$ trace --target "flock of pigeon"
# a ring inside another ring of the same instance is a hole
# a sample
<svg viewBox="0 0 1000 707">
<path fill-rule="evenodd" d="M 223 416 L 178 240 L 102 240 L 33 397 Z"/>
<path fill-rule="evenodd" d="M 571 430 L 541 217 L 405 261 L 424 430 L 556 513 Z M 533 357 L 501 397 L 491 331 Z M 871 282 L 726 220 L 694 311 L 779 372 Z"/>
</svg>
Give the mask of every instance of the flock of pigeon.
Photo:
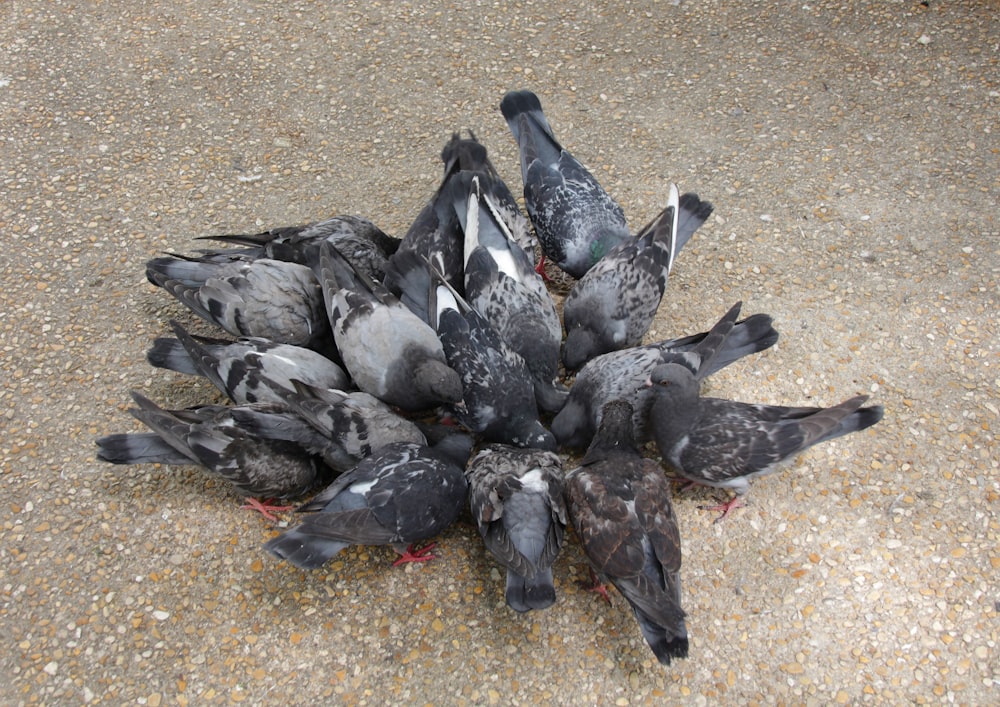
<svg viewBox="0 0 1000 707">
<path fill-rule="evenodd" d="M 779 336 L 762 313 L 740 320 L 738 302 L 706 333 L 643 345 L 679 250 L 712 212 L 712 205 L 671 185 L 666 209 L 633 236 L 620 206 L 556 139 L 535 93 L 508 93 L 499 106 L 519 147 L 527 220 L 474 135 L 454 135 L 443 149 L 444 180 L 402 239 L 391 238 L 366 219 L 348 216 L 251 235 L 213 236 L 226 247 L 155 258 L 147 263 L 147 278 L 237 340 L 196 337 L 172 320 L 173 338 L 157 338 L 147 355 L 151 365 L 209 378 L 233 403 L 167 411 L 135 391 L 133 415 L 152 431 L 109 435 L 97 440 L 99 459 L 120 464 L 200 465 L 221 476 L 268 518 L 278 507 L 266 502 L 321 492 L 296 510 L 302 522 L 265 543 L 266 551 L 302 569 L 318 568 L 348 545 L 392 545 L 403 562 L 432 559 L 431 545 L 418 548 L 470 510 L 489 553 L 507 569 L 506 602 L 518 612 L 548 608 L 555 600 L 552 566 L 571 522 L 598 581 L 610 581 L 629 602 L 648 645 L 662 664 L 687 655 L 688 643 L 680 592 L 681 544 L 668 478 L 658 462 L 643 456 L 641 444 L 654 441 L 664 464 L 682 479 L 736 492 L 719 508 L 723 518 L 748 490 L 748 481 L 812 445 L 874 425 L 884 413 L 881 406 L 864 407 L 865 395 L 826 409 L 750 404 L 700 396 L 701 380 L 743 357 L 771 347 Z M 543 275 L 545 258 L 574 278 L 560 317 Z M 584 452 L 576 467 L 564 470 L 560 449 Z"/>
</svg>

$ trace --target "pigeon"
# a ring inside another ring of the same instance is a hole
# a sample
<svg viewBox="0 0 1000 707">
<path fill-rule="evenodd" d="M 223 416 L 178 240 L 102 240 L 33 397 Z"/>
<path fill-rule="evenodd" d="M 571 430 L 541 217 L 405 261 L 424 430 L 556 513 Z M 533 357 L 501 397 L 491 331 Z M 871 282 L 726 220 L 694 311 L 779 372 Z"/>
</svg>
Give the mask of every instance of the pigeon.
<svg viewBox="0 0 1000 707">
<path fill-rule="evenodd" d="M 713 207 L 691 192 L 679 197 L 676 185 L 670 184 L 668 206 L 634 238 L 624 241 L 601 259 L 574 285 L 564 302 L 563 315 L 567 338 L 562 349 L 562 361 L 567 371 L 576 371 L 595 356 L 612 351 L 639 345 L 651 325 L 664 293 L 668 277 L 677 254 L 693 233 L 711 214 Z"/>
<path fill-rule="evenodd" d="M 540 422 L 532 377 L 524 359 L 509 347 L 483 316 L 466 302 L 440 278 L 430 293 L 436 303 L 435 326 L 450 366 L 461 375 L 464 397 L 464 407 L 455 410 L 457 419 L 468 429 L 488 441 L 555 451 L 556 439 Z"/>
<path fill-rule="evenodd" d="M 426 443 L 425 436 L 415 423 L 397 414 L 387 405 L 368 393 L 316 388 L 294 379 L 291 383 L 292 390 L 274 385 L 274 393 L 289 412 L 282 416 L 246 408 L 234 411 L 234 418 L 241 427 L 261 437 L 296 442 L 312 453 L 321 456 L 332 469 L 343 472 L 388 444 L 399 442 Z"/>
<path fill-rule="evenodd" d="M 531 373 L 538 406 L 549 412 L 557 412 L 565 401 L 568 390 L 558 382 L 559 350 L 562 331 L 556 307 L 540 275 L 535 271 L 533 262 L 514 238 L 499 212 L 500 190 L 496 181 L 487 174 L 464 171 L 454 175 L 448 186 L 464 235 L 465 271 L 465 297 L 469 304 L 486 318 L 504 341 L 523 358 Z"/>
<path fill-rule="evenodd" d="M 544 114 L 538 97 L 529 90 L 507 92 L 501 103 L 500 109 L 519 147 L 525 204 L 544 255 L 573 277 L 579 279 L 597 262 L 619 244 L 631 236 L 622 208 L 600 185 L 591 173 L 558 142 Z"/>
<path fill-rule="evenodd" d="M 212 240 L 246 246 L 240 253 L 253 258 L 266 258 L 296 263 L 310 267 L 318 275 L 320 245 L 325 242 L 333 243 L 351 264 L 372 279 L 379 280 L 383 279 L 386 260 L 398 249 L 401 240 L 389 236 L 368 219 L 347 215 L 340 215 L 304 225 L 281 227 L 255 234 L 232 234 L 204 236 L 198 240 Z"/>
<path fill-rule="evenodd" d="M 489 192 L 495 215 L 503 224 L 510 236 L 523 250 L 533 266 L 536 259 L 537 243 L 528 220 L 521 211 L 516 199 L 489 159 L 485 148 L 469 130 L 470 139 L 462 139 L 456 132 L 442 153 L 442 159 L 445 163 L 445 175 L 451 176 L 460 172 L 474 172 L 484 175 L 484 179 L 490 182 Z"/>
<path fill-rule="evenodd" d="M 234 336 L 263 337 L 277 342 L 307 347 L 322 351 L 330 346 L 329 326 L 320 285 L 308 266 L 264 258 L 255 260 L 235 257 L 229 260 L 220 260 L 212 256 L 194 258 L 172 257 L 151 259 L 147 264 L 147 276 L 150 281 L 166 290 L 201 317 L 220 326 Z"/>
<path fill-rule="evenodd" d="M 411 252 L 428 259 L 454 288 L 461 292 L 463 287 L 463 264 L 461 228 L 446 191 L 451 178 L 461 170 L 496 172 L 489 160 L 486 149 L 470 131 L 470 138 L 462 138 L 459 133 L 454 133 L 442 150 L 441 157 L 444 164 L 444 173 L 440 184 L 434 195 L 420 212 L 402 240 L 400 248 L 391 260 Z M 403 286 L 395 279 L 399 269 L 390 268 L 384 279 L 384 283 L 389 290 L 398 295 Z"/>
<path fill-rule="evenodd" d="M 884 408 L 880 405 L 862 407 L 869 396 L 859 395 L 832 407 L 792 407 L 746 403 L 700 396 L 699 380 L 686 365 L 666 362 L 656 367 L 649 376 L 654 398 L 649 413 L 649 423 L 662 458 L 681 477 L 694 483 L 733 490 L 736 494 L 730 501 L 706 510 L 721 510 L 720 521 L 734 508 L 741 506 L 751 478 L 774 472 L 779 463 L 816 444 L 868 428 L 883 418 Z"/>
<path fill-rule="evenodd" d="M 471 511 L 487 549 L 506 569 L 506 602 L 514 611 L 523 612 L 550 607 L 556 599 L 551 568 L 562 546 L 567 515 L 563 493 L 562 467 L 559 456 L 553 452 L 517 448 L 505 445 L 488 445 L 474 456 L 467 470 Z"/>
<path fill-rule="evenodd" d="M 670 664 L 672 659 L 688 657 L 688 640 L 680 594 L 681 547 L 677 519 L 672 509 L 670 483 L 658 464 L 642 457 L 633 438 L 631 405 L 624 401 L 613 401 L 604 406 L 601 425 L 580 465 L 566 474 L 565 489 L 568 512 L 586 555 L 597 576 L 611 582 L 630 604 L 646 641 L 661 664 Z"/>
<path fill-rule="evenodd" d="M 422 321 L 426 321 L 437 332 L 450 367 L 459 373 L 463 388 L 463 405 L 454 409 L 455 415 L 461 424 L 487 441 L 555 450 L 555 438 L 540 424 L 532 378 L 525 361 L 507 345 L 486 319 L 463 299 L 428 262 L 414 253 L 405 253 L 392 260 L 390 270 L 404 287 L 401 299 Z"/>
<path fill-rule="evenodd" d="M 97 439 L 98 459 L 117 464 L 159 463 L 177 465 L 199 465 L 227 480 L 238 493 L 247 497 L 250 506 L 275 521 L 270 511 L 287 509 L 259 502 L 255 499 L 291 498 L 305 494 L 315 483 L 325 478 L 326 470 L 297 445 L 288 442 L 264 440 L 250 434 L 235 423 L 231 407 L 208 405 L 181 410 L 164 410 L 140 393 L 133 391 L 132 396 L 137 406 L 129 412 L 154 432 L 147 433 L 114 434 Z"/>
<path fill-rule="evenodd" d="M 242 249 L 201 251 L 193 255 L 186 255 L 173 253 L 150 259 L 146 264 L 146 279 L 155 286 L 162 287 L 163 281 L 171 281 L 188 288 L 198 288 L 211 279 L 218 279 L 238 275 L 244 267 L 258 258 Z"/>
<path fill-rule="evenodd" d="M 624 399 L 630 402 L 636 412 L 634 422 L 636 438 L 641 442 L 647 442 L 651 436 L 646 424 L 648 408 L 652 400 L 651 392 L 645 384 L 654 366 L 667 360 L 679 361 L 690 367 L 702 379 L 742 357 L 767 349 L 777 341 L 778 333 L 772 326 L 771 316 L 757 314 L 737 322 L 742 303 L 737 303 L 708 332 L 603 354 L 588 362 L 577 375 L 565 405 L 552 421 L 551 429 L 562 448 L 585 449 L 599 426 L 602 405 L 616 399 Z"/>
<path fill-rule="evenodd" d="M 321 283 L 335 341 L 346 368 L 358 388 L 391 405 L 410 411 L 419 411 L 443 404 L 461 404 L 463 397 L 462 380 L 458 373 L 449 367 L 442 344 L 434 330 L 414 314 L 382 285 L 373 281 L 352 268 L 333 246 L 325 243 L 321 249 Z"/>
<path fill-rule="evenodd" d="M 350 386 L 349 378 L 342 368 L 328 358 L 310 349 L 286 344 L 280 344 L 258 337 L 244 337 L 235 342 L 190 335 L 177 321 L 169 320 L 177 338 L 162 337 L 155 339 L 146 357 L 153 366 L 191 375 L 203 375 L 236 404 L 273 402 L 283 402 L 274 389 L 274 385 L 293 392 L 292 378 L 316 387 L 339 389 Z"/>
<path fill-rule="evenodd" d="M 301 569 L 319 568 L 343 549 L 351 545 L 391 545 L 401 556 L 395 563 L 431 560 L 431 545 L 414 551 L 413 544 L 439 534 L 456 520 L 465 506 L 468 486 L 463 470 L 473 445 L 472 437 L 454 433 L 431 447 L 414 443 L 395 443 L 385 447 L 336 479 L 332 484 L 297 511 L 309 514 L 300 524 L 267 542 L 264 546 L 267 551 Z"/>
</svg>

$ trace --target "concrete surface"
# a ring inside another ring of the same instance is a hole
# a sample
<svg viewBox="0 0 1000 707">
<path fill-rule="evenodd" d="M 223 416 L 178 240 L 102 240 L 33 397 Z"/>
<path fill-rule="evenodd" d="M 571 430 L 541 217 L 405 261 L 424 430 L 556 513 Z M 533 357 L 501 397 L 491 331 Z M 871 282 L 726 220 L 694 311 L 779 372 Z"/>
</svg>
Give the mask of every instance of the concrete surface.
<svg viewBox="0 0 1000 707">
<path fill-rule="evenodd" d="M 0 5 L 0 123 L 2 130 L 0 349 L 0 556 L 1 702 L 5 704 L 342 704 L 991 703 L 1000 702 L 998 549 L 998 206 L 1000 187 L 1000 9 L 995 1 L 783 2 L 485 2 L 9 1 Z M 143 261 L 165 249 L 190 251 L 193 236 L 297 223 L 345 212 L 369 216 L 390 232 L 401 235 L 438 182 L 440 147 L 454 129 L 474 128 L 513 189 L 519 190 L 516 150 L 496 107 L 506 89 L 536 89 L 559 136 L 598 176 L 638 226 L 659 211 L 669 179 L 714 201 L 717 213 L 681 254 L 651 339 L 703 330 L 739 298 L 746 313 L 768 311 L 784 337 L 776 348 L 713 378 L 711 393 L 760 402 L 832 404 L 862 391 L 886 406 L 886 418 L 872 430 L 809 451 L 782 474 L 756 481 L 747 506 L 720 525 L 699 508 L 710 492 L 679 492 L 692 655 L 668 668 L 654 662 L 621 596 L 610 607 L 579 587 L 587 566 L 573 543 L 557 563 L 559 602 L 547 612 L 516 616 L 503 604 L 501 576 L 468 526 L 444 534 L 437 562 L 392 570 L 388 550 L 357 548 L 315 573 L 295 571 L 259 549 L 275 529 L 243 510 L 226 487 L 196 469 L 117 468 L 94 461 L 94 436 L 138 427 L 125 412 L 133 387 L 172 406 L 209 400 L 208 385 L 149 368 L 143 352 L 171 316 L 195 319 L 144 282 Z"/>
</svg>

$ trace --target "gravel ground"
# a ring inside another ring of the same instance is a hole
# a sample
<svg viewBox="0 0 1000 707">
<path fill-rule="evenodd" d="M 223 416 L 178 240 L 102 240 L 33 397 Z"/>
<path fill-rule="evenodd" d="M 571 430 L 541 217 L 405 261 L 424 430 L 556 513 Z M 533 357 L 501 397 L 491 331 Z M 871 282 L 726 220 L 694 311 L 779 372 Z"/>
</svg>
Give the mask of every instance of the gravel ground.
<svg viewBox="0 0 1000 707">
<path fill-rule="evenodd" d="M 424 703 L 428 704 L 875 703 L 1000 702 L 998 319 L 1000 151 L 1000 21 L 993 1 L 766 2 L 722 0 L 606 3 L 184 1 L 7 2 L 0 5 L 3 281 L 0 303 L 2 540 L 0 574 L 2 704 Z M 193 236 L 303 222 L 345 212 L 369 216 L 389 232 L 401 235 L 438 182 L 440 147 L 454 129 L 473 127 L 516 192 L 520 188 L 516 149 L 497 108 L 505 90 L 536 89 L 561 140 L 590 166 L 637 226 L 659 211 L 671 180 L 714 201 L 717 213 L 682 252 L 651 339 L 705 330 L 738 298 L 747 313 L 768 311 L 783 337 L 777 347 L 712 378 L 711 393 L 758 402 L 831 404 L 863 391 L 887 409 L 876 428 L 808 451 L 781 474 L 756 481 L 747 506 L 719 525 L 699 507 L 708 491 L 678 492 L 691 657 L 666 668 L 655 662 L 620 595 L 611 607 L 579 586 L 587 567 L 574 541 L 556 564 L 559 601 L 548 611 L 516 616 L 503 602 L 501 576 L 469 526 L 457 526 L 440 538 L 440 559 L 428 565 L 391 569 L 387 548 L 353 548 L 319 571 L 299 572 L 261 552 L 274 527 L 242 510 L 227 487 L 194 468 L 111 467 L 94 461 L 94 436 L 139 427 L 125 412 L 133 387 L 174 406 L 209 400 L 207 384 L 149 368 L 143 352 L 171 315 L 210 331 L 144 281 L 143 261 L 165 249 L 191 250 Z"/>
</svg>

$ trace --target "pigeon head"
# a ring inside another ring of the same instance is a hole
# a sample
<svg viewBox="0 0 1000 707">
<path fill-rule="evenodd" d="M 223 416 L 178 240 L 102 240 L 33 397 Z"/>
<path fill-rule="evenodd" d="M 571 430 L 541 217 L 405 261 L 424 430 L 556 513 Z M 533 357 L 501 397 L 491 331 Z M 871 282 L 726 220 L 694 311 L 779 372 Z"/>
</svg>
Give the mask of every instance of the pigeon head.
<svg viewBox="0 0 1000 707">
<path fill-rule="evenodd" d="M 566 402 L 562 408 L 552 421 L 551 430 L 559 444 L 562 448 L 580 449 L 585 448 L 592 436 L 594 431 L 590 415 L 585 406 L 571 396 Z"/>
<path fill-rule="evenodd" d="M 470 435 L 460 434 L 449 434 L 437 442 L 433 447 L 435 451 L 457 466 L 464 468 L 474 445 L 474 440 Z"/>
<path fill-rule="evenodd" d="M 650 374 L 652 393 L 647 416 L 653 426 L 659 428 L 666 426 L 677 425 L 682 421 L 691 421 L 696 414 L 697 400 L 699 396 L 700 385 L 691 370 L 682 364 L 668 363 L 658 365 Z"/>
<path fill-rule="evenodd" d="M 562 348 L 562 360 L 565 367 L 568 372 L 576 371 L 594 357 L 611 349 L 602 346 L 594 332 L 589 329 L 576 327 L 568 332 Z"/>
<path fill-rule="evenodd" d="M 544 428 L 540 422 L 533 419 L 523 439 L 523 446 L 553 452 L 557 450 L 557 446 L 556 439 L 550 431 Z"/>
<path fill-rule="evenodd" d="M 419 393 L 428 398 L 444 403 L 458 404 L 463 401 L 463 387 L 459 374 L 444 363 L 433 358 L 429 358 L 416 366 L 413 383 L 414 387 Z"/>
<path fill-rule="evenodd" d="M 587 464 L 605 460 L 609 454 L 625 451 L 634 453 L 636 449 L 633 419 L 633 406 L 626 400 L 614 400 L 603 405 L 599 427 L 587 450 L 582 463 Z"/>
<path fill-rule="evenodd" d="M 664 363 L 655 367 L 651 372 L 647 382 L 647 386 L 676 386 L 684 388 L 689 388 L 693 386 L 697 388 L 698 382 L 690 368 L 684 365 L 677 363 Z"/>
</svg>

